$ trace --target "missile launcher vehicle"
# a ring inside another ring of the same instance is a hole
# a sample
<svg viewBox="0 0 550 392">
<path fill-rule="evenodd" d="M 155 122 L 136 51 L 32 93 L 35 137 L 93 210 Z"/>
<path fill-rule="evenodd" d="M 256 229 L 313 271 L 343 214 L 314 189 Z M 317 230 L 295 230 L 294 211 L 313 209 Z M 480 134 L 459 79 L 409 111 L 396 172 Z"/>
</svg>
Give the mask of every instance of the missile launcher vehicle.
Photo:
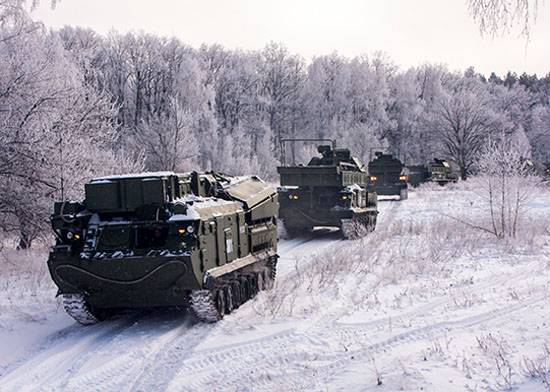
<svg viewBox="0 0 550 392">
<path fill-rule="evenodd" d="M 366 234 L 375 229 L 377 217 L 377 197 L 369 181 L 369 177 L 365 166 L 358 158 L 352 157 L 348 149 L 336 148 L 335 142 L 331 140 L 332 145 L 319 145 L 318 150 L 320 157 L 313 157 L 307 165 L 292 165 L 286 166 L 283 159 L 283 166 L 277 167 L 280 178 L 279 198 L 280 202 L 279 218 L 283 223 L 287 234 L 292 237 L 311 231 L 316 226 L 331 227 L 339 227 L 344 237 L 352 239 Z M 284 139 L 283 142 L 308 141 L 324 141 L 317 139 Z"/>
<path fill-rule="evenodd" d="M 179 174 L 162 172 L 96 178 L 85 185 L 85 200 L 81 202 L 55 202 L 51 223 L 57 238 L 48 258 L 49 271 L 62 297 L 65 310 L 81 324 L 94 324 L 120 309 L 163 307 L 186 307 L 200 320 L 208 322 L 218 321 L 260 291 L 270 287 L 275 276 L 277 259 L 277 241 L 276 218 L 278 207 L 277 191 L 256 177 L 231 177 L 212 172 Z"/>
<path fill-rule="evenodd" d="M 458 175 L 453 171 L 452 167 L 449 162 L 443 159 L 434 158 L 433 161 L 428 164 L 428 170 L 430 174 L 430 181 L 431 181 L 440 185 L 444 185 L 451 182 L 456 183 L 458 180 Z"/>
<path fill-rule="evenodd" d="M 398 196 L 402 200 L 407 199 L 408 195 L 407 184 L 408 179 L 407 170 L 400 160 L 390 154 L 385 154 L 381 152 L 375 152 L 375 158 L 368 163 L 368 171 L 370 176 L 370 180 L 374 183 L 374 188 L 379 196 Z"/>
</svg>

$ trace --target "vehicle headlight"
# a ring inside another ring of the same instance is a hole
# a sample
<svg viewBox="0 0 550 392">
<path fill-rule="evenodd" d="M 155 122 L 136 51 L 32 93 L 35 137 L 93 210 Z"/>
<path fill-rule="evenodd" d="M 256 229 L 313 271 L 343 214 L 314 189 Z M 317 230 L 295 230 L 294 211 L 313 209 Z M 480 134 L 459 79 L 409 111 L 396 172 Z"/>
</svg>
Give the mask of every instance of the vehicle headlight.
<svg viewBox="0 0 550 392">
<path fill-rule="evenodd" d="M 192 225 L 190 225 L 186 227 L 181 227 L 177 229 L 179 235 L 184 235 L 187 233 L 192 234 L 194 231 L 194 226 Z"/>
<path fill-rule="evenodd" d="M 407 181 L 407 176 L 405 175 L 401 175 L 399 178 L 400 181 Z"/>
<path fill-rule="evenodd" d="M 370 176 L 370 180 L 372 181 L 376 181 L 377 179 L 377 177 L 375 176 Z"/>
</svg>

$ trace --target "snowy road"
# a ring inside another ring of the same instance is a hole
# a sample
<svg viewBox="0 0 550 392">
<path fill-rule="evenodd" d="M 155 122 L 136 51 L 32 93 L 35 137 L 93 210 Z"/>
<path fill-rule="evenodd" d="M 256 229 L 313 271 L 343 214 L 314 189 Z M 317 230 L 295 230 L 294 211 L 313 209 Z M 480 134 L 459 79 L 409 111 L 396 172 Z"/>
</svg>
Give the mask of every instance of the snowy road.
<svg viewBox="0 0 550 392">
<path fill-rule="evenodd" d="M 424 279 L 385 287 L 374 297 L 372 306 L 348 307 L 336 297 L 324 312 L 270 319 L 258 311 L 256 301 L 251 301 L 216 325 L 195 324 L 183 313 L 165 312 L 129 313 L 95 326 L 81 327 L 61 312 L 28 330 L 36 335 L 25 353 L 0 373 L 0 391 L 160 391 L 332 391 L 399 390 L 464 391 L 466 385 L 474 391 L 478 385 L 499 389 L 500 375 L 494 376 L 496 381 L 487 381 L 494 370 L 494 362 L 479 355 L 475 346 L 486 336 L 501 336 L 511 340 L 506 352 L 513 352 L 512 343 L 524 354 L 538 351 L 550 325 L 548 264 L 541 264 L 540 256 L 524 254 L 525 261 L 503 263 L 489 255 L 484 262 L 469 262 L 438 282 Z M 336 230 L 319 229 L 311 236 L 280 242 L 279 280 L 295 279 L 295 267 L 316 262 L 315 254 L 348 246 Z M 433 205 L 414 200 L 414 195 L 409 203 L 389 202 L 380 203 L 379 225 L 387 226 L 418 211 L 427 216 L 433 213 Z M 324 293 L 317 293 L 319 303 L 325 301 Z M 26 337 L 13 333 L 24 343 Z M 475 374 L 476 366 L 484 372 Z"/>
<path fill-rule="evenodd" d="M 54 325 L 36 327 L 54 330 L 33 345 L 30 352 L 6 370 L 0 379 L 0 391 L 39 390 L 111 391 L 118 390 L 149 390 L 165 389 L 176 375 L 180 372 L 180 368 L 187 360 L 192 359 L 195 348 L 206 341 L 219 327 L 211 325 L 194 324 L 187 315 L 164 311 L 125 314 L 101 324 L 89 327 L 80 327 L 62 312 L 48 321 Z M 283 276 L 293 269 L 296 260 L 312 260 L 315 253 L 341 241 L 338 230 L 320 229 L 315 233 L 306 237 L 281 242 L 279 250 L 280 257 L 278 275 Z"/>
</svg>

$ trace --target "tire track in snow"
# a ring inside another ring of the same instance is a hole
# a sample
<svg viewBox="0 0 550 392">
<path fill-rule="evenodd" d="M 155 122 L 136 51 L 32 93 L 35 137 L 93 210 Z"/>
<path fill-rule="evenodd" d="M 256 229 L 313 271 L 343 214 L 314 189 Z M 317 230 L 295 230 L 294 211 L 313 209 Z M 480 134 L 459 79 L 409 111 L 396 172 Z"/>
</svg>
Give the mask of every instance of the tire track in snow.
<svg viewBox="0 0 550 392">
<path fill-rule="evenodd" d="M 257 342 L 221 352 L 202 353 L 198 353 L 180 369 L 178 376 L 173 380 L 168 389 L 172 391 L 229 390 L 236 390 L 244 388 L 256 390 L 299 390 L 303 389 L 314 390 L 324 385 L 322 379 L 326 380 L 338 371 L 344 369 L 349 362 L 370 358 L 372 354 L 390 350 L 405 344 L 443 336 L 451 331 L 469 328 L 482 323 L 495 320 L 534 305 L 547 299 L 547 294 L 525 302 L 501 307 L 466 317 L 438 322 L 417 328 L 375 341 L 372 340 L 372 330 L 366 327 L 369 323 L 357 327 L 355 337 L 360 349 L 335 350 L 334 341 L 338 339 L 338 334 L 332 329 L 339 329 L 337 325 L 320 326 L 314 330 L 299 332 L 280 337 L 281 341 L 276 344 L 274 339 L 261 344 Z"/>
<path fill-rule="evenodd" d="M 168 347 L 160 352 L 154 363 L 149 366 L 143 371 L 142 376 L 135 381 L 134 390 L 142 391 L 153 390 L 164 390 L 180 369 L 182 363 L 187 360 L 191 359 L 194 353 L 194 348 L 203 341 L 204 336 L 211 332 L 213 327 L 201 324 L 194 327 L 194 331 L 182 336 L 176 340 Z M 293 254 L 298 253 L 310 247 L 314 244 L 320 243 L 315 248 L 316 251 L 342 241 L 338 232 L 322 229 L 309 236 L 282 242 L 282 244 L 279 248 L 283 262 L 289 262 Z M 292 333 L 292 331 L 288 331 L 282 335 L 287 335 Z"/>
<path fill-rule="evenodd" d="M 64 337 L 56 337 L 56 342 L 36 352 L 18 367 L 5 375 L 0 381 L 3 391 L 19 391 L 23 389 L 40 389 L 52 382 L 56 382 L 70 375 L 72 367 L 84 357 L 89 357 L 107 345 L 133 323 L 137 316 L 121 318 L 108 323 L 94 326 L 90 328 L 78 326 L 81 330 L 74 334 L 68 334 Z M 59 350 L 60 346 L 64 348 Z"/>
<path fill-rule="evenodd" d="M 361 323 L 346 324 L 338 322 L 334 319 L 324 319 L 314 327 L 303 332 L 292 329 L 246 342 L 198 351 L 184 363 L 175 379 L 179 386 L 191 384 L 182 390 L 199 390 L 212 387 L 217 379 L 237 379 L 236 384 L 223 384 L 225 389 L 248 386 L 240 380 L 246 378 L 252 368 L 256 374 L 273 374 L 273 370 L 282 367 L 294 367 L 293 363 L 308 361 L 327 361 L 336 360 L 329 353 L 341 351 L 342 347 L 360 337 L 366 345 L 380 330 L 385 331 L 390 319 L 397 324 L 417 315 L 435 311 L 452 303 L 451 297 L 447 294 L 441 298 L 394 317 L 386 317 Z M 489 278 L 468 288 L 480 293 L 485 289 L 490 293 L 495 286 L 503 286 L 507 281 L 516 279 L 523 274 L 506 276 L 496 280 Z M 171 390 L 180 390 L 172 382 Z M 450 322 L 445 321 L 440 324 L 445 325 Z M 267 366 L 257 364 L 269 363 Z M 214 375 L 220 371 L 224 374 Z M 523 273 L 528 274 L 528 268 Z M 300 365 L 297 371 L 302 370 Z M 185 374 L 190 375 L 188 380 Z"/>
<path fill-rule="evenodd" d="M 160 353 L 168 346 L 172 345 L 178 338 L 187 336 L 192 327 L 192 323 L 188 317 L 183 320 L 179 319 L 171 320 L 163 326 L 158 324 L 158 320 L 148 320 L 127 333 L 126 338 L 118 342 L 118 347 L 111 347 L 111 359 L 96 366 L 90 371 L 72 377 L 61 389 L 68 391 L 119 391 L 134 390 L 133 385 L 140 376 L 145 373 L 150 365 L 156 363 Z"/>
</svg>

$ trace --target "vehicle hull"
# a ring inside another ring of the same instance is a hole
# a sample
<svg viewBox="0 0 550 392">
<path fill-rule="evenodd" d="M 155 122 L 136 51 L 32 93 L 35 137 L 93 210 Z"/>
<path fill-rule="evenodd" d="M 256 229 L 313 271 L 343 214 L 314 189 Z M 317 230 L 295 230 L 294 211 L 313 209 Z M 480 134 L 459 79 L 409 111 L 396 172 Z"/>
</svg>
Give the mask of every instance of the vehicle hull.
<svg viewBox="0 0 550 392">
<path fill-rule="evenodd" d="M 192 255 L 178 256 L 134 257 L 87 259 L 52 252 L 48 260 L 48 266 L 52 277 L 59 289 L 59 294 L 83 293 L 90 304 L 97 308 L 134 308 L 157 307 L 185 305 L 186 295 L 189 291 L 200 288 L 200 284 L 193 271 L 192 264 Z"/>
</svg>

